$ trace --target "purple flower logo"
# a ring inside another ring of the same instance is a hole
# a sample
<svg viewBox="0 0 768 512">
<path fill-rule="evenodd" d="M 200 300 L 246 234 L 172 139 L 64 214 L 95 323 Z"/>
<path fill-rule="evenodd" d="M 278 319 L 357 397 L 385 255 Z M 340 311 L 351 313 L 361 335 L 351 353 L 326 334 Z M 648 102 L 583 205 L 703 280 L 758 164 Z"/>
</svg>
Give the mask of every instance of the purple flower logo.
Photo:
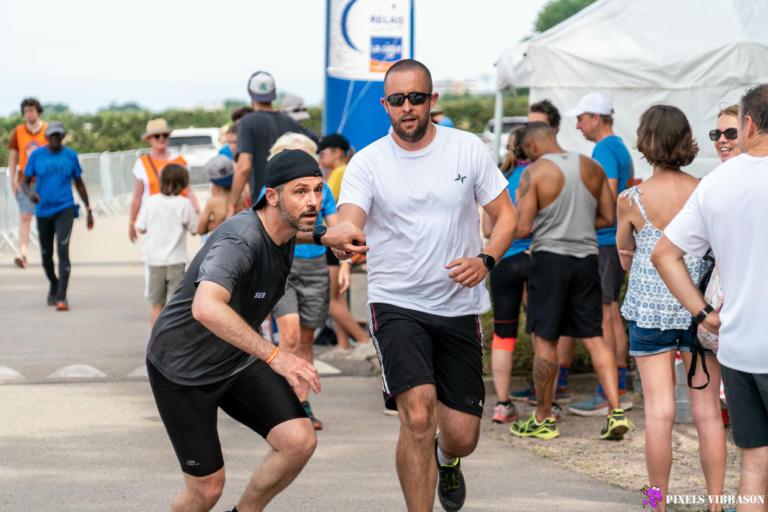
<svg viewBox="0 0 768 512">
<path fill-rule="evenodd" d="M 642 491 L 643 494 L 647 499 L 643 501 L 644 509 L 646 505 L 650 505 L 652 509 L 658 508 L 658 504 L 661 503 L 662 499 L 661 487 L 657 482 L 657 485 L 653 487 L 644 487 Z"/>
</svg>

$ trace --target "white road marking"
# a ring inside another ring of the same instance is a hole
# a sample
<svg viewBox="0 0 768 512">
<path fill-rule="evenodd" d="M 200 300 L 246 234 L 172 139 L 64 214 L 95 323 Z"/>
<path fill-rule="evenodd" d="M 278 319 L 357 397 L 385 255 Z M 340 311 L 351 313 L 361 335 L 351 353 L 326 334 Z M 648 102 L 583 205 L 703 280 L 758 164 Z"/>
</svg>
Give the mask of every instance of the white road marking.
<svg viewBox="0 0 768 512">
<path fill-rule="evenodd" d="M 338 374 L 342 373 L 340 370 L 318 359 L 315 359 L 314 364 L 318 371 L 320 375 L 327 375 Z"/>
<path fill-rule="evenodd" d="M 77 364 L 64 367 L 59 369 L 47 376 L 48 379 L 84 379 L 105 378 L 108 376 L 96 368 L 87 365 Z"/>
<path fill-rule="evenodd" d="M 143 365 L 136 368 L 127 374 L 127 378 L 148 378 L 148 371 L 146 365 Z"/>
<path fill-rule="evenodd" d="M 5 366 L 0 366 L 0 381 L 17 380 L 25 378 L 21 373 L 17 372 L 17 371 Z"/>
</svg>

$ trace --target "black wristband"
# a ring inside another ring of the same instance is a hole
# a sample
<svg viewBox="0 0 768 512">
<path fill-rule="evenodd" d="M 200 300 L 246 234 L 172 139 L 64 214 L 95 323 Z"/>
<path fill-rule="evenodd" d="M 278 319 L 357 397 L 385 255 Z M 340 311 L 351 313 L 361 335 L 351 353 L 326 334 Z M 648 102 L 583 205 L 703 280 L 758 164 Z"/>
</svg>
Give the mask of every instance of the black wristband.
<svg viewBox="0 0 768 512">
<path fill-rule="evenodd" d="M 700 325 L 714 309 L 713 306 L 708 304 L 704 309 L 695 316 L 692 320 L 696 325 Z"/>
</svg>

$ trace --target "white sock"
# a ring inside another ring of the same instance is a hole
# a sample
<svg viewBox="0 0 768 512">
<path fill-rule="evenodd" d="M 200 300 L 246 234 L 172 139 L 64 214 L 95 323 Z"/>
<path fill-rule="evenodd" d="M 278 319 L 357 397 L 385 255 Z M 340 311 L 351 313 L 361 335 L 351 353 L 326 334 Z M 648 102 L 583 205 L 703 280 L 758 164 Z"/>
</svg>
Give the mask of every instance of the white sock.
<svg viewBox="0 0 768 512">
<path fill-rule="evenodd" d="M 455 463 L 456 459 L 449 459 L 444 455 L 439 446 L 438 446 L 437 450 L 437 454 L 438 460 L 440 465 L 451 465 Z"/>
</svg>

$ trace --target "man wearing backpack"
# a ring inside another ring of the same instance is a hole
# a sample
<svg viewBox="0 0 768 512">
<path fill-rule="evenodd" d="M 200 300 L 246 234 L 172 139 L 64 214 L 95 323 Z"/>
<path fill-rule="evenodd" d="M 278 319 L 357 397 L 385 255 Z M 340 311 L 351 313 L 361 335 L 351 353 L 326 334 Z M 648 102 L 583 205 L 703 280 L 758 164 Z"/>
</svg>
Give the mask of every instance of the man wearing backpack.
<svg viewBox="0 0 768 512">
<path fill-rule="evenodd" d="M 734 443 L 743 450 L 742 476 L 739 491 L 739 496 L 763 496 L 768 494 L 768 345 L 763 323 L 759 321 L 768 307 L 768 274 L 762 256 L 768 253 L 768 235 L 761 220 L 768 217 L 768 158 L 768 84 L 761 84 L 747 91 L 742 97 L 739 110 L 738 142 L 743 154 L 728 160 L 703 179 L 682 210 L 666 229 L 650 258 L 671 292 L 694 317 L 694 322 L 719 336 L 718 360 L 721 364 L 726 397 L 733 428 Z M 703 257 L 711 247 L 716 257 L 725 299 L 720 313 L 707 303 L 687 272 L 683 257 L 687 253 Z M 763 504 L 739 504 L 739 512 L 766 511 Z"/>
</svg>

